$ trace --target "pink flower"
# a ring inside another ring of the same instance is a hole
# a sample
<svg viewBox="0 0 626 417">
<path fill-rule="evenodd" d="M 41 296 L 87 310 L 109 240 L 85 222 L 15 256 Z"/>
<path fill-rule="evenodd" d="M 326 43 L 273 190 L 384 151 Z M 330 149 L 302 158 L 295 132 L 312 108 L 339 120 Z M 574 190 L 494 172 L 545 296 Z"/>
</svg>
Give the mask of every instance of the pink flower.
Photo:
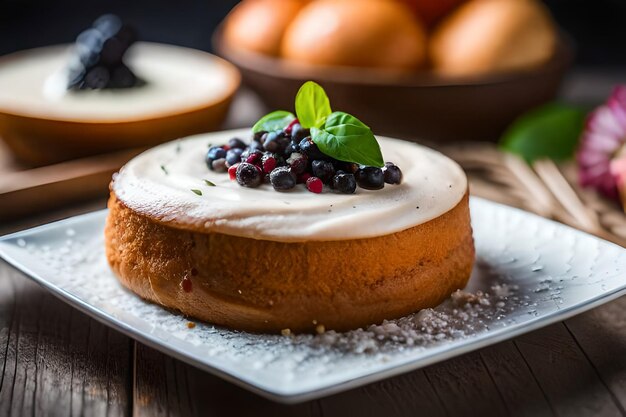
<svg viewBox="0 0 626 417">
<path fill-rule="evenodd" d="M 582 186 L 593 187 L 605 195 L 614 199 L 618 199 L 618 182 L 622 185 L 626 184 L 626 146 L 623 146 L 626 142 L 626 86 L 617 86 L 605 105 L 598 108 L 589 115 L 577 154 L 577 160 L 579 167 L 579 181 Z"/>
</svg>

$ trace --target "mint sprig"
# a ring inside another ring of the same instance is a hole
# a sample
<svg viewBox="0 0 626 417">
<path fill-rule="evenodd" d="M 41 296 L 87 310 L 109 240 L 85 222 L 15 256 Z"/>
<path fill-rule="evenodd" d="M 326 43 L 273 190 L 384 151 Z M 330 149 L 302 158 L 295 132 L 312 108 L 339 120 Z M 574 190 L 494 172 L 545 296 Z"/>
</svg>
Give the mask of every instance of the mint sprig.
<svg viewBox="0 0 626 417">
<path fill-rule="evenodd" d="M 296 96 L 295 103 L 296 114 L 302 127 L 309 129 L 312 128 L 321 128 L 325 125 L 326 119 L 332 112 L 329 99 L 323 88 L 313 81 L 308 81 L 301 86 Z"/>
<path fill-rule="evenodd" d="M 312 138 L 322 153 L 329 155 L 338 160 L 371 166 L 382 167 L 384 164 L 383 157 L 379 145 L 370 128 L 355 117 L 349 114 L 342 112 L 334 112 L 327 118 L 324 129 L 311 128 L 311 134 Z"/>
<path fill-rule="evenodd" d="M 264 132 L 269 132 L 283 129 L 289 125 L 296 118 L 291 112 L 280 110 L 268 114 L 263 117 L 254 125 L 252 129 L 253 133 Z"/>
<path fill-rule="evenodd" d="M 302 85 L 296 96 L 295 104 L 297 118 L 302 127 L 311 129 L 311 137 L 313 141 L 323 153 L 338 160 L 364 165 L 380 167 L 384 166 L 383 157 L 378 143 L 370 128 L 355 117 L 345 112 L 332 112 L 329 99 L 323 88 L 315 82 L 309 81 Z M 296 117 L 288 111 L 280 110 L 266 115 L 253 126 L 253 133 L 281 130 L 287 127 Z"/>
</svg>

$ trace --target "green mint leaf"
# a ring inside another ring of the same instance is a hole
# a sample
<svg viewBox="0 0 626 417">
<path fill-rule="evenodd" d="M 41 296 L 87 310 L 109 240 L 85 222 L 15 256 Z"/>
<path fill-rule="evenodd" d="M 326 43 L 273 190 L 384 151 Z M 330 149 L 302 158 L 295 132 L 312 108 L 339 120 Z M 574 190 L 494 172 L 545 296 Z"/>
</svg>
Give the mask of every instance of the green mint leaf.
<svg viewBox="0 0 626 417">
<path fill-rule="evenodd" d="M 343 112 L 335 112 L 328 116 L 324 129 L 311 128 L 311 136 L 313 141 L 323 153 L 336 159 L 348 162 L 371 166 L 382 167 L 384 163 L 380 147 L 370 128 L 355 117 Z"/>
<path fill-rule="evenodd" d="M 295 117 L 291 112 L 280 110 L 269 113 L 261 118 L 252 128 L 253 133 L 264 132 L 269 132 L 283 129 L 289 125 L 295 118 Z"/>
<path fill-rule="evenodd" d="M 192 192 L 200 196 L 202 196 L 202 191 L 197 189 L 191 189 Z"/>
<path fill-rule="evenodd" d="M 500 144 L 501 149 L 520 156 L 530 163 L 536 159 L 549 158 L 556 161 L 563 161 L 572 158 L 578 145 L 586 116 L 585 112 L 581 109 L 556 103 L 551 103 L 535 109 L 523 115 L 514 122 L 501 137 Z"/>
<path fill-rule="evenodd" d="M 331 109 L 329 99 L 324 90 L 321 86 L 314 82 L 308 81 L 301 86 L 296 96 L 295 103 L 296 114 L 302 127 L 307 128 L 315 127 L 320 128 L 324 125 L 326 118 L 332 113 Z"/>
<path fill-rule="evenodd" d="M 212 182 L 208 180 L 204 179 L 204 181 L 207 186 L 214 187 L 217 185 Z"/>
</svg>

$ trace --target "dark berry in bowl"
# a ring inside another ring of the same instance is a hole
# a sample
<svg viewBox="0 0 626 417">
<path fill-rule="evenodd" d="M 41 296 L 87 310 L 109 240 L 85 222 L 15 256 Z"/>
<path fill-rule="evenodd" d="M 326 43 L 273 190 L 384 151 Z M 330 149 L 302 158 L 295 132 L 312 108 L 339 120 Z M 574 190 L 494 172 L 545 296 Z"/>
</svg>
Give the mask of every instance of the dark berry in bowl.
<svg viewBox="0 0 626 417">
<path fill-rule="evenodd" d="M 285 166 L 276 168 L 269 174 L 270 182 L 275 189 L 280 191 L 284 191 L 289 190 L 295 187 L 296 183 L 296 177 L 289 167 Z"/>
<path fill-rule="evenodd" d="M 370 190 L 378 190 L 384 188 L 384 176 L 383 172 L 380 168 L 376 167 L 368 166 L 361 166 L 355 175 L 359 187 Z"/>
<path fill-rule="evenodd" d="M 225 150 L 224 149 L 220 147 L 214 146 L 209 149 L 206 155 L 205 161 L 209 169 L 213 170 L 213 162 L 219 159 L 225 159 L 227 154 Z"/>
<path fill-rule="evenodd" d="M 122 43 L 119 39 L 115 38 L 110 38 L 105 41 L 102 48 L 100 55 L 100 62 L 104 65 L 111 66 L 120 64 L 125 53 L 128 47 Z"/>
<path fill-rule="evenodd" d="M 310 137 L 305 137 L 307 138 L 302 139 L 299 144 L 301 152 L 307 155 L 309 159 L 313 160 L 320 159 L 328 159 L 329 157 L 321 152 L 317 146 Z"/>
<path fill-rule="evenodd" d="M 290 143 L 290 139 L 282 132 L 269 132 L 264 136 L 263 141 L 263 145 L 264 149 L 270 152 L 277 153 L 282 153 Z"/>
<path fill-rule="evenodd" d="M 321 179 L 317 177 L 313 176 L 313 177 L 308 178 L 306 182 L 306 188 L 311 192 L 318 194 L 322 192 L 323 188 L 323 183 Z"/>
<path fill-rule="evenodd" d="M 111 78 L 108 87 L 111 88 L 129 88 L 137 85 L 139 81 L 133 72 L 127 67 L 123 64 L 120 64 L 111 70 Z"/>
<path fill-rule="evenodd" d="M 85 74 L 84 81 L 84 87 L 88 89 L 100 89 L 104 88 L 108 85 L 110 78 L 110 73 L 108 69 L 102 66 L 96 66 L 91 69 Z"/>
<path fill-rule="evenodd" d="M 312 175 L 319 178 L 323 183 L 327 183 L 331 180 L 335 173 L 335 169 L 332 162 L 323 160 L 313 160 L 311 167 Z"/>
<path fill-rule="evenodd" d="M 241 161 L 241 156 L 243 152 L 243 149 L 239 148 L 230 148 L 226 153 L 226 162 L 228 166 L 232 166 Z"/>
<path fill-rule="evenodd" d="M 259 168 L 252 164 L 245 162 L 241 162 L 238 166 L 236 170 L 236 179 L 239 185 L 252 188 L 257 187 L 260 185 L 262 178 L 261 172 Z"/>
<path fill-rule="evenodd" d="M 356 190 L 357 185 L 356 180 L 354 175 L 350 173 L 340 172 L 335 174 L 332 180 L 332 188 L 343 194 L 353 194 Z"/>
<path fill-rule="evenodd" d="M 400 184 L 402 180 L 402 173 L 399 167 L 394 164 L 390 162 L 386 162 L 384 167 L 382 169 L 384 175 L 384 179 L 385 183 L 392 184 Z"/>
<path fill-rule="evenodd" d="M 289 157 L 286 162 L 291 168 L 292 172 L 297 175 L 302 174 L 306 170 L 308 163 L 308 159 L 306 155 L 298 152 L 293 152 Z"/>
<path fill-rule="evenodd" d="M 228 141 L 228 145 L 230 149 L 245 149 L 247 146 L 244 141 L 239 138 L 234 137 L 236 138 L 232 138 Z"/>
</svg>

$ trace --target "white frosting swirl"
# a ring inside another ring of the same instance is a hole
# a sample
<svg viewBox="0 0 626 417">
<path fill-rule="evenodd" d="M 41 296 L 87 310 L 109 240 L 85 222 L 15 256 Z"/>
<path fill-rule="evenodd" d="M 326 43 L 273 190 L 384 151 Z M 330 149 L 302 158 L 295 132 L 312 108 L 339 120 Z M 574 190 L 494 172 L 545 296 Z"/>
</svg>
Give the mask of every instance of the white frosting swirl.
<svg viewBox="0 0 626 417">
<path fill-rule="evenodd" d="M 325 188 L 322 194 L 313 194 L 300 185 L 288 192 L 276 192 L 268 183 L 256 188 L 245 188 L 230 180 L 228 174 L 209 171 L 204 161 L 209 144 L 220 145 L 237 136 L 248 139 L 250 130 L 237 130 L 195 136 L 164 144 L 143 153 L 126 164 L 114 179 L 112 188 L 119 199 L 128 207 L 155 220 L 177 228 L 221 233 L 257 239 L 280 241 L 320 241 L 354 239 L 386 235 L 410 228 L 438 217 L 452 209 L 460 202 L 467 190 L 467 180 L 463 171 L 454 161 L 431 149 L 405 141 L 387 138 L 378 138 L 385 160 L 395 162 L 404 173 L 401 185 L 385 185 L 383 190 L 370 191 L 359 188 L 353 195 L 339 194 Z M 208 186 L 204 180 L 211 181 L 216 186 Z M 191 190 L 200 190 L 203 195 L 198 195 Z"/>
</svg>

